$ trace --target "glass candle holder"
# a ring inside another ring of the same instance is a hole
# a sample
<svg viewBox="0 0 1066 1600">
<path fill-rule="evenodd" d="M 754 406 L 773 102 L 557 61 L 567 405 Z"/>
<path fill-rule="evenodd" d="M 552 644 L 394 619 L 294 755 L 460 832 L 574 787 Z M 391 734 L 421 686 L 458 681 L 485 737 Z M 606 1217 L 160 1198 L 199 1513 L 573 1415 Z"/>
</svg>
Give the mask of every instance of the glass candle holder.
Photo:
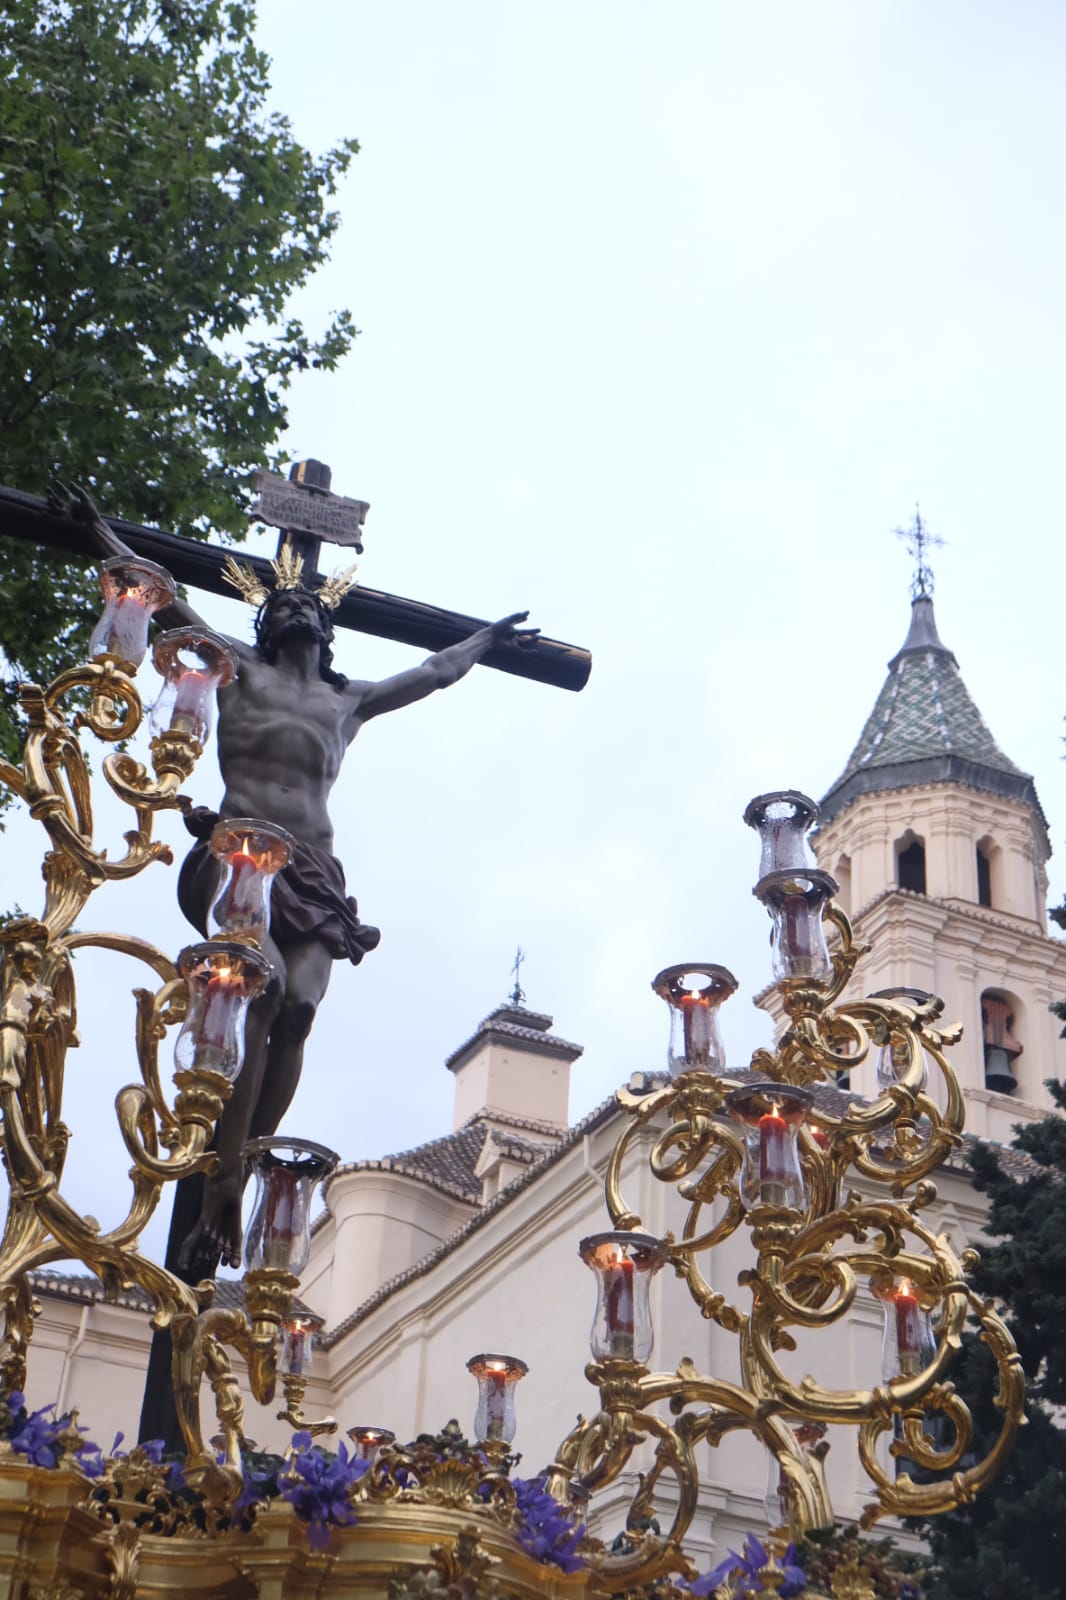
<svg viewBox="0 0 1066 1600">
<path fill-rule="evenodd" d="M 356 1425 L 346 1431 L 354 1446 L 354 1458 L 363 1460 L 372 1465 L 380 1449 L 392 1444 L 396 1435 L 390 1430 L 369 1425 Z"/>
<path fill-rule="evenodd" d="M 811 798 L 797 791 L 778 791 L 753 798 L 744 812 L 743 821 L 759 833 L 761 842 L 760 879 L 775 871 L 813 869 L 815 863 L 807 842 L 807 834 L 818 818 L 819 808 Z"/>
<path fill-rule="evenodd" d="M 800 871 L 783 869 L 763 876 L 752 891 L 769 912 L 772 922 L 771 946 L 773 975 L 776 980 L 824 981 L 832 974 L 832 964 L 823 930 L 822 909 L 838 888 L 835 880 L 828 874 L 815 869 Z"/>
<path fill-rule="evenodd" d="M 281 1323 L 281 1350 L 279 1358 L 279 1372 L 296 1378 L 305 1376 L 311 1364 L 314 1337 L 324 1325 L 324 1319 L 312 1313 L 294 1313 Z"/>
<path fill-rule="evenodd" d="M 901 1041 L 891 1039 L 880 1049 L 876 1070 L 876 1082 L 883 1091 L 898 1081 L 906 1071 L 909 1060 L 909 1051 Z M 897 987 L 875 992 L 871 997 L 906 1001 L 918 1005 L 926 1004 L 932 997 L 929 992 L 913 988 Z M 928 1065 L 923 1051 L 919 1089 L 924 1091 L 928 1082 Z"/>
<path fill-rule="evenodd" d="M 882 1345 L 882 1375 L 886 1383 L 899 1376 L 913 1377 L 934 1361 L 937 1346 L 929 1312 L 922 1304 L 921 1292 L 913 1280 L 900 1276 L 882 1284 L 871 1284 L 875 1296 L 881 1300 L 884 1316 L 884 1329 Z"/>
<path fill-rule="evenodd" d="M 265 988 L 273 970 L 265 958 L 245 945 L 218 941 L 206 941 L 185 948 L 176 959 L 177 972 L 188 983 L 189 1003 L 187 1014 L 175 1044 L 175 1063 L 178 1069 L 216 1072 L 231 1083 L 237 1078 L 243 1063 L 245 1021 L 249 1002 Z"/>
<path fill-rule="evenodd" d="M 189 627 L 168 631 L 158 638 L 153 650 L 153 663 L 164 679 L 164 685 L 151 713 L 150 730 L 155 738 L 171 732 L 188 734 L 202 746 L 206 743 L 212 723 L 213 698 L 217 690 L 232 681 L 237 669 L 237 658 L 225 640 L 206 629 Z"/>
<path fill-rule="evenodd" d="M 725 1054 L 717 1023 L 717 1008 L 737 990 L 737 979 L 721 965 L 705 963 L 690 963 L 672 966 L 660 972 L 652 982 L 652 988 L 670 1007 L 670 1038 L 668 1061 L 671 1077 L 694 1070 L 720 1074 L 725 1069 Z"/>
<path fill-rule="evenodd" d="M 89 655 L 94 660 L 109 654 L 136 670 L 146 655 L 149 623 L 153 613 L 175 599 L 175 585 L 171 575 L 155 563 L 130 556 L 116 556 L 105 561 L 100 568 L 100 583 L 105 602 L 105 608 L 92 633 L 89 644 Z"/>
<path fill-rule="evenodd" d="M 499 1441 L 509 1444 L 513 1441 L 517 1427 L 514 1394 L 515 1385 L 528 1373 L 528 1366 L 518 1358 L 494 1354 L 481 1354 L 470 1359 L 466 1366 L 478 1382 L 478 1403 L 474 1423 L 475 1438 L 478 1442 Z"/>
<path fill-rule="evenodd" d="M 650 1355 L 654 1344 L 654 1331 L 650 1306 L 650 1281 L 666 1260 L 666 1250 L 661 1242 L 647 1235 L 631 1232 L 617 1231 L 588 1236 L 579 1245 L 580 1258 L 597 1274 L 597 1300 L 591 1334 L 591 1351 L 595 1360 L 616 1359 L 644 1363 Z"/>
<path fill-rule="evenodd" d="M 260 1138 L 248 1142 L 243 1149 L 244 1160 L 256 1179 L 256 1195 L 245 1241 L 244 1261 L 247 1270 L 275 1269 L 298 1277 L 306 1265 L 310 1250 L 310 1209 L 315 1185 L 333 1171 L 339 1159 L 335 1152 L 315 1142 L 282 1138 Z"/>
<path fill-rule="evenodd" d="M 211 834 L 210 848 L 224 874 L 222 885 L 211 912 L 214 923 L 226 937 L 260 943 L 269 930 L 270 893 L 275 876 L 291 859 L 294 842 L 290 835 L 276 825 L 253 819 L 221 819 Z"/>
<path fill-rule="evenodd" d="M 772 1081 L 743 1086 L 726 1096 L 726 1105 L 745 1130 L 746 1152 L 741 1174 L 741 1198 L 746 1206 L 769 1205 L 804 1210 L 807 1197 L 797 1146 L 797 1133 L 805 1120 L 813 1098 L 808 1091 Z"/>
<path fill-rule="evenodd" d="M 788 1527 L 791 1517 L 793 1493 L 789 1480 L 783 1472 L 776 1456 L 767 1450 L 768 1466 L 763 1505 L 768 1527 L 772 1530 Z M 804 1462 L 809 1461 L 813 1447 L 824 1438 L 828 1430 L 825 1424 L 811 1420 L 806 1419 L 789 1425 L 801 1449 Z"/>
</svg>

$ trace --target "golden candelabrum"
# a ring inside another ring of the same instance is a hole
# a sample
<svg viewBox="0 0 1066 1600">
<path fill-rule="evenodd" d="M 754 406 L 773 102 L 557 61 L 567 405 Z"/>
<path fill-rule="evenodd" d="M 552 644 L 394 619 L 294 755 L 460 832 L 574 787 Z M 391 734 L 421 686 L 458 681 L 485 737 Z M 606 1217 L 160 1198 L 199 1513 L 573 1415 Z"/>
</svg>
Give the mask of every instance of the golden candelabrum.
<svg viewBox="0 0 1066 1600">
<path fill-rule="evenodd" d="M 218 1600 L 319 1595 L 328 1570 L 344 1592 L 418 1597 L 446 1589 L 475 1598 L 611 1594 L 673 1600 L 694 1572 L 682 1546 L 700 1497 L 697 1449 L 743 1429 L 760 1441 L 776 1464 L 780 1526 L 761 1580 L 768 1591 L 781 1587 L 783 1540 L 834 1522 L 824 1466 L 830 1428 L 852 1426 L 873 1494 L 864 1518 L 935 1514 L 969 1501 L 1000 1469 L 1023 1414 L 1021 1363 L 1000 1317 L 966 1282 L 973 1260 L 926 1223 L 934 1171 L 960 1142 L 964 1101 L 945 1054 L 961 1030 L 942 1026 L 937 998 L 904 989 L 842 1003 L 861 950 L 806 842 L 816 808 L 794 791 L 759 798 L 745 816 L 763 838 L 758 895 L 772 916 L 774 968 L 787 1025 L 775 1051 L 757 1051 L 747 1072 L 726 1075 L 716 1012 L 737 984 L 725 968 L 699 962 L 666 969 L 653 985 L 671 1009 L 670 1079 L 618 1094 L 629 1119 L 610 1160 L 604 1192 L 612 1228 L 580 1245 L 599 1282 L 590 1367 L 600 1409 L 564 1439 L 542 1483 L 572 1516 L 648 1450 L 624 1531 L 609 1548 L 587 1539 L 581 1572 L 546 1566 L 521 1545 L 509 1446 L 515 1435 L 514 1388 L 526 1369 L 516 1357 L 484 1354 L 468 1363 L 480 1387 L 475 1446 L 449 1434 L 399 1447 L 382 1428 L 349 1430 L 366 1470 L 347 1486 L 352 1516 L 328 1529 L 329 1555 L 316 1555 L 294 1534 L 291 1508 L 242 1501 L 244 1420 L 231 1351 L 242 1356 L 255 1400 L 268 1405 L 281 1375 L 287 1422 L 316 1434 L 335 1431 L 333 1418 L 309 1424 L 302 1411 L 315 1319 L 294 1304 L 308 1241 L 295 1224 L 334 1157 L 318 1145 L 270 1139 L 246 1147 L 260 1187 L 246 1242 L 245 1311 L 214 1308 L 212 1282 L 191 1286 L 138 1252 L 137 1242 L 169 1182 L 212 1169 L 211 1137 L 241 1066 L 243 1013 L 271 976 L 259 947 L 268 925 L 270 886 L 291 841 L 258 819 L 226 819 L 211 837 L 220 872 L 214 936 L 172 958 L 135 935 L 85 931 L 79 923 L 95 888 L 171 857 L 151 836 L 155 812 L 191 806 L 182 790 L 205 747 L 213 693 L 234 669 L 225 641 L 196 628 L 161 635 L 153 653 L 165 683 L 151 717 L 150 769 L 120 749 L 103 760 L 103 778 L 135 817 L 115 860 L 96 843 L 82 730 L 113 746 L 136 734 L 144 713 L 133 675 L 146 650 L 149 618 L 174 592 L 161 569 L 125 556 L 104 564 L 106 608 L 85 664 L 20 692 L 28 728 L 22 765 L 0 761 L 0 778 L 48 832 L 43 912 L 0 924 L 0 1115 L 10 1198 L 0 1248 L 0 1400 L 23 1388 L 36 1311 L 31 1274 L 57 1260 L 81 1261 L 111 1296 L 134 1284 L 152 1300 L 155 1326 L 172 1334 L 174 1391 L 187 1453 L 181 1492 L 141 1449 L 110 1461 L 95 1487 L 77 1471 L 78 1432 L 59 1442 L 59 1471 L 28 1465 L 0 1446 L 0 1582 L 7 1594 L 125 1600 L 178 1588 Z M 109 1228 L 78 1212 L 61 1193 L 69 1132 L 61 1117 L 65 1054 L 77 1041 L 73 956 L 91 946 L 138 958 L 156 982 L 135 992 L 135 1042 L 141 1081 L 118 1092 L 116 1118 L 132 1163 L 127 1215 Z M 785 1371 L 797 1334 L 840 1325 L 865 1287 L 883 1304 L 886 1331 L 881 1385 L 839 1391 Z M 704 1375 L 687 1359 L 673 1372 L 651 1372 L 650 1281 L 667 1263 L 684 1281 L 701 1315 L 738 1340 L 740 1382 Z M 1002 1430 L 987 1457 L 971 1463 L 971 1417 L 947 1377 L 968 1318 L 977 1324 L 996 1361 Z M 680 1237 L 652 1238 L 623 1194 L 623 1176 L 636 1141 L 651 1140 L 650 1170 L 688 1205 Z M 745 1302 L 736 1305 L 705 1265 L 714 1249 L 743 1227 L 750 1230 L 751 1264 L 738 1278 Z M 869 1102 L 831 1096 L 811 1120 L 813 1093 L 876 1056 L 877 1097 Z M 206 1446 L 198 1408 L 205 1375 L 214 1394 L 219 1434 Z M 173 1103 L 162 1088 L 159 1047 L 177 1027 Z M 851 1553 L 841 1563 L 842 1596 L 873 1596 Z M 663 1533 L 653 1515 L 664 1474 L 673 1520 Z M 893 1470 L 905 1460 L 931 1476 Z"/>
<path fill-rule="evenodd" d="M 944 1051 L 961 1038 L 961 1027 L 940 1025 L 943 1001 L 919 991 L 901 989 L 840 1003 L 863 948 L 833 898 L 837 885 L 815 867 L 805 839 L 817 809 L 807 797 L 788 791 L 757 798 L 744 817 L 762 835 L 762 871 L 754 892 L 770 912 L 775 976 L 787 1024 L 775 1051 L 757 1050 L 749 1072 L 726 1076 L 715 1013 L 737 984 L 725 968 L 699 962 L 666 969 L 652 985 L 671 1007 L 670 1081 L 643 1094 L 624 1089 L 617 1096 L 630 1118 L 609 1160 L 604 1196 L 614 1231 L 584 1241 L 581 1252 L 601 1281 L 588 1378 L 599 1389 L 599 1414 L 578 1423 L 559 1449 L 547 1483 L 561 1500 L 575 1481 L 593 1493 L 615 1479 L 648 1440 L 655 1452 L 630 1511 L 628 1547 L 600 1560 L 600 1579 L 616 1592 L 688 1570 L 681 1545 L 700 1498 L 697 1447 L 744 1429 L 776 1460 L 782 1536 L 795 1538 L 834 1522 L 825 1473 L 829 1428 L 854 1427 L 860 1461 L 874 1491 L 862 1519 L 936 1515 L 971 1501 L 1001 1470 L 1023 1416 L 1024 1379 L 1019 1357 L 1001 1317 L 966 1281 L 978 1258 L 971 1249 L 960 1254 L 922 1218 L 937 1196 L 930 1175 L 961 1142 L 964 1101 Z M 652 1345 L 647 1286 L 665 1262 L 681 1277 L 701 1315 L 737 1337 L 741 1384 L 704 1375 L 686 1358 L 675 1372 L 652 1373 L 644 1363 Z M 837 1389 L 786 1374 L 780 1354 L 796 1349 L 796 1331 L 831 1329 L 846 1317 L 864 1286 L 882 1303 L 886 1320 L 882 1384 L 868 1389 Z M 996 1361 L 1001 1429 L 988 1455 L 972 1463 L 972 1418 L 948 1377 L 967 1319 L 972 1319 Z M 648 1129 L 659 1130 L 649 1156 L 654 1178 L 674 1187 L 688 1207 L 680 1237 L 650 1238 L 623 1193 L 622 1172 L 633 1142 Z M 735 1305 L 705 1266 L 715 1248 L 741 1227 L 749 1228 L 753 1261 L 738 1277 L 747 1302 Z M 813 1091 L 874 1060 L 879 1093 L 871 1102 L 825 1095 L 812 1121 Z M 663 1535 L 649 1530 L 656 1486 L 664 1473 L 675 1479 L 673 1523 Z M 939 1077 L 939 1095 L 928 1092 L 929 1069 Z M 853 1178 L 868 1186 L 865 1195 L 846 1186 Z"/>
<path fill-rule="evenodd" d="M 43 859 L 44 905 L 40 917 L 14 917 L 0 927 L 0 1113 L 10 1195 L 0 1249 L 0 1296 L 4 1315 L 0 1384 L 5 1394 L 23 1389 L 36 1307 L 29 1275 L 59 1259 L 79 1261 L 96 1274 L 109 1298 L 136 1284 L 154 1305 L 153 1325 L 172 1335 L 174 1395 L 188 1454 L 186 1477 L 191 1486 L 219 1506 L 235 1501 L 241 1489 L 242 1404 L 229 1351 L 242 1355 L 256 1400 L 269 1404 L 278 1378 L 278 1331 L 290 1316 L 298 1281 L 284 1230 L 260 1230 L 260 1254 L 244 1281 L 247 1311 L 212 1308 L 213 1283 L 191 1286 L 138 1252 L 137 1242 L 169 1183 L 213 1168 L 212 1135 L 239 1068 L 244 1009 L 269 978 L 270 967 L 257 949 L 265 927 L 261 904 L 287 848 L 276 832 L 247 823 L 242 846 L 252 871 L 218 851 L 234 916 L 220 918 L 220 934 L 172 958 L 136 935 L 84 931 L 79 923 L 95 889 L 172 858 L 168 845 L 151 840 L 155 813 L 192 806 L 180 787 L 190 778 L 208 736 L 214 691 L 232 675 L 234 662 L 226 643 L 205 630 L 183 629 L 159 636 L 153 658 L 165 681 L 152 716 L 151 770 L 121 750 L 106 756 L 102 772 L 113 793 L 133 810 L 134 821 L 116 858 L 95 842 L 88 764 L 78 736 L 85 729 L 107 744 L 122 744 L 138 732 L 144 709 L 133 677 L 146 650 L 149 617 L 175 594 L 170 576 L 150 563 L 120 556 L 106 563 L 101 578 L 108 605 L 89 647 L 93 660 L 62 673 L 48 688 L 24 684 L 19 694 L 28 725 L 22 765 L 0 761 L 0 779 L 45 829 L 52 844 Z M 70 1131 L 61 1118 L 66 1053 L 78 1043 L 73 955 L 94 946 L 143 961 L 158 986 L 135 990 L 135 1041 L 141 1081 L 118 1092 L 115 1112 L 131 1160 L 131 1199 L 125 1217 L 107 1229 L 75 1209 L 61 1193 Z M 249 1152 L 261 1175 L 275 1169 L 289 1185 L 329 1170 L 329 1152 L 302 1146 L 295 1180 L 284 1150 Z M 199 1412 L 200 1380 L 206 1374 L 214 1393 L 223 1459 L 205 1445 Z M 159 1047 L 171 1027 L 179 1026 L 172 1105 L 160 1080 Z M 300 1426 L 301 1376 L 284 1373 L 287 1416 Z"/>
</svg>

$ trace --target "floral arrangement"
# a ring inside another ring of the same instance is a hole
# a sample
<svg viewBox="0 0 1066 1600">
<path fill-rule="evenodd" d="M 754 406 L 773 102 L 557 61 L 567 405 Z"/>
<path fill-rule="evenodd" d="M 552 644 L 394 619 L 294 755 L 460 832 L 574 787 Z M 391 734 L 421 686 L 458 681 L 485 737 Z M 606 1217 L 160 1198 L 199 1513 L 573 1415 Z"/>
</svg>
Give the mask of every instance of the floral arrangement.
<svg viewBox="0 0 1066 1600">
<path fill-rule="evenodd" d="M 293 1452 L 277 1475 L 277 1491 L 293 1508 L 296 1514 L 307 1526 L 307 1540 L 310 1548 L 320 1550 L 328 1548 L 332 1528 L 352 1525 L 357 1520 L 350 1499 L 351 1488 L 369 1469 L 369 1461 L 351 1456 L 342 1441 L 335 1456 L 314 1445 L 310 1433 L 299 1432 L 293 1435 Z"/>
<path fill-rule="evenodd" d="M 294 1433 L 290 1450 L 283 1457 L 267 1452 L 247 1452 L 242 1455 L 243 1489 L 240 1498 L 213 1526 L 215 1532 L 251 1528 L 257 1510 L 274 1498 L 284 1499 L 306 1526 L 308 1545 L 318 1551 L 328 1547 L 332 1529 L 354 1525 L 357 1519 L 352 1490 L 370 1469 L 369 1462 L 350 1453 L 342 1441 L 334 1453 L 314 1443 L 308 1431 Z M 146 1441 L 128 1452 L 121 1449 L 123 1434 L 117 1435 L 107 1457 L 78 1424 L 76 1411 L 58 1414 L 54 1406 L 28 1413 L 22 1393 L 0 1396 L 0 1442 L 38 1467 L 77 1466 L 87 1478 L 96 1479 L 119 1463 L 160 1469 L 168 1506 L 176 1499 L 186 1504 L 185 1520 L 205 1529 L 202 1499 L 185 1482 L 180 1458 L 165 1459 L 163 1441 Z M 536 1560 L 570 1574 L 587 1565 L 578 1552 L 585 1535 L 585 1526 L 546 1492 L 542 1479 L 526 1480 L 507 1476 L 518 1457 L 507 1457 L 498 1472 L 513 1495 L 513 1531 L 520 1546 Z M 424 1434 L 396 1453 L 408 1464 L 393 1467 L 396 1483 L 415 1488 L 436 1465 L 452 1462 L 487 1474 L 490 1464 L 452 1421 L 437 1435 Z M 155 1532 L 169 1526 L 149 1490 L 141 1489 L 147 1523 L 155 1517 Z M 93 1493 L 102 1508 L 107 1502 L 107 1492 Z"/>
<path fill-rule="evenodd" d="M 546 1491 L 542 1477 L 532 1480 L 513 1478 L 517 1519 L 516 1537 L 524 1550 L 539 1562 L 556 1566 L 566 1573 L 572 1573 L 588 1565 L 579 1552 L 586 1533 L 584 1523 L 575 1522 L 573 1514 Z"/>
<path fill-rule="evenodd" d="M 761 1574 L 775 1565 L 774 1559 L 761 1541 L 753 1534 L 746 1535 L 743 1553 L 730 1550 L 728 1555 L 719 1565 L 690 1584 L 690 1592 L 699 1598 L 713 1595 L 720 1587 L 728 1583 L 730 1596 L 740 1597 L 766 1592 L 768 1586 L 762 1580 Z M 802 1567 L 798 1564 L 796 1546 L 789 1544 L 778 1566 L 784 1572 L 785 1581 L 775 1588 L 780 1600 L 790 1600 L 805 1593 L 807 1577 Z"/>
<path fill-rule="evenodd" d="M 838 1526 L 809 1533 L 801 1549 L 801 1558 L 806 1569 L 809 1584 L 815 1592 L 834 1593 L 838 1571 L 862 1580 L 876 1600 L 925 1600 L 925 1590 L 922 1583 L 925 1573 L 919 1557 L 899 1550 L 891 1538 L 874 1539 L 857 1537 L 853 1529 Z"/>
<path fill-rule="evenodd" d="M 586 1528 L 571 1508 L 560 1504 L 546 1490 L 543 1477 L 525 1479 L 511 1474 L 516 1455 L 491 1464 L 452 1421 L 436 1435 L 425 1434 L 380 1456 L 374 1467 L 339 1443 L 335 1453 L 315 1444 L 309 1431 L 296 1432 L 286 1455 L 249 1451 L 242 1456 L 244 1486 L 239 1500 L 209 1521 L 201 1497 L 185 1483 L 181 1459 L 165 1457 L 162 1441 L 147 1441 L 126 1452 L 119 1433 L 106 1456 L 78 1423 L 76 1410 L 59 1413 L 54 1405 L 30 1412 L 20 1391 L 0 1396 L 0 1451 L 20 1455 L 37 1468 L 75 1467 L 94 1483 L 92 1503 L 104 1518 L 121 1479 L 144 1505 L 144 1525 L 157 1532 L 176 1532 L 191 1525 L 203 1531 L 250 1530 L 258 1510 L 272 1499 L 283 1498 L 306 1527 L 309 1548 L 327 1550 L 333 1529 L 351 1526 L 357 1521 L 357 1486 L 369 1471 L 384 1472 L 403 1493 L 430 1485 L 438 1472 L 465 1475 L 486 1505 L 508 1522 L 520 1547 L 535 1561 L 570 1575 L 586 1567 Z M 890 1539 L 864 1540 L 847 1528 L 833 1528 L 812 1533 L 798 1549 L 792 1544 L 777 1558 L 756 1535 L 748 1533 L 741 1553 L 732 1550 L 715 1568 L 686 1584 L 681 1579 L 666 1583 L 671 1597 L 729 1595 L 732 1600 L 773 1591 L 782 1600 L 837 1593 L 841 1587 L 880 1600 L 926 1600 L 917 1559 L 896 1550 Z"/>
<path fill-rule="evenodd" d="M 99 1447 L 83 1436 L 88 1431 L 77 1424 L 75 1411 L 58 1415 L 54 1406 L 28 1412 L 22 1392 L 14 1391 L 5 1397 L 0 1394 L 0 1439 L 6 1441 L 12 1451 L 25 1456 L 33 1466 L 52 1468 L 72 1459 L 87 1477 L 97 1477 L 103 1470 L 103 1457 Z"/>
</svg>

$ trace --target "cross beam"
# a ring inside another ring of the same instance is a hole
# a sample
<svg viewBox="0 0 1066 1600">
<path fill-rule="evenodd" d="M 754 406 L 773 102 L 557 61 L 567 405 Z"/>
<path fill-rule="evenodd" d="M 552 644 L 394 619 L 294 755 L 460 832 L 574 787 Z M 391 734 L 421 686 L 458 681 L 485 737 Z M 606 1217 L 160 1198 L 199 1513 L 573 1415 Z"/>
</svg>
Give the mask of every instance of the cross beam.
<svg viewBox="0 0 1066 1600">
<path fill-rule="evenodd" d="M 336 625 L 436 652 L 467 637 L 487 624 L 480 619 L 360 586 L 343 598 L 334 615 Z M 105 518 L 117 535 L 137 554 L 166 568 L 179 583 L 233 599 L 234 590 L 222 580 L 222 562 L 229 552 L 212 545 L 111 517 Z M 591 654 L 585 649 L 541 636 L 526 648 L 496 648 L 482 657 L 482 665 L 576 692 L 583 688 L 591 671 Z M 37 543 L 88 562 L 91 558 L 85 538 L 67 516 L 52 511 L 44 498 L 0 486 L 0 536 Z M 268 560 L 237 552 L 269 589 L 274 575 Z"/>
</svg>

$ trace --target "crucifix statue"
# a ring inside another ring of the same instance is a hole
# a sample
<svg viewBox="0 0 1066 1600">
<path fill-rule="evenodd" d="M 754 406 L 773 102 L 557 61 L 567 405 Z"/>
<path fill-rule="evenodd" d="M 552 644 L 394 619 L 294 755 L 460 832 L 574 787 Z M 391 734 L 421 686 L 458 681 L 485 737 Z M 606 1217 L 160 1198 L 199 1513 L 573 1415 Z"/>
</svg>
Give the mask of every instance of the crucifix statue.
<svg viewBox="0 0 1066 1600">
<path fill-rule="evenodd" d="M 282 529 L 276 562 L 251 557 L 238 564 L 216 547 L 100 515 L 85 494 L 63 489 L 44 499 L 0 486 L 0 534 L 85 556 L 88 545 L 104 556 L 134 553 L 166 566 L 179 582 L 225 594 L 226 575 L 257 608 L 255 642 L 228 641 L 238 660 L 237 676 L 218 696 L 218 753 L 225 788 L 218 815 L 256 817 L 282 826 L 298 843 L 292 863 L 274 882 L 270 936 L 264 951 L 274 965 L 274 980 L 249 1010 L 244 1066 L 215 1132 L 219 1170 L 208 1180 L 199 1175 L 177 1184 L 166 1261 L 189 1283 L 214 1275 L 220 1260 L 236 1263 L 240 1249 L 241 1149 L 247 1138 L 274 1133 L 297 1085 L 306 1038 L 337 958 L 357 962 L 378 943 L 379 931 L 361 921 L 333 852 L 327 801 L 348 747 L 366 721 L 416 701 L 464 676 L 476 663 L 579 691 L 592 665 L 587 651 L 517 628 L 525 612 L 489 624 L 416 601 L 349 585 L 350 572 L 328 580 L 317 570 L 321 538 L 361 549 L 366 503 L 330 494 L 330 470 L 319 462 L 303 462 L 285 480 L 261 473 L 254 517 Z M 349 681 L 332 666 L 334 624 L 425 647 L 434 651 L 422 664 L 379 682 Z M 171 1386 L 169 1335 L 162 1329 L 153 1339 L 140 1436 L 180 1444 Z M 218 872 L 204 844 L 215 817 L 193 814 L 189 823 L 199 838 L 181 872 L 182 908 L 203 934 Z M 178 600 L 156 615 L 165 627 L 202 625 L 193 608 Z"/>
<path fill-rule="evenodd" d="M 208 910 L 218 891 L 220 873 L 207 842 L 219 818 L 250 817 L 278 824 L 296 840 L 293 857 L 274 885 L 270 931 L 262 946 L 274 975 L 248 1011 L 243 1067 L 216 1130 L 217 1170 L 176 1197 L 168 1259 L 191 1283 L 214 1275 L 219 1263 L 239 1266 L 241 1244 L 242 1150 L 247 1140 L 275 1133 L 301 1077 L 304 1046 L 337 959 L 357 963 L 379 943 L 379 930 L 360 921 L 333 846 L 328 798 L 348 748 L 366 722 L 457 682 L 492 648 L 527 649 L 540 630 L 518 630 L 527 613 L 514 613 L 431 655 L 419 665 L 377 682 L 349 680 L 332 666 L 333 610 L 352 583 L 351 571 L 314 584 L 313 561 L 321 534 L 285 529 L 269 590 L 251 569 L 226 558 L 227 578 L 256 609 L 255 643 L 226 639 L 238 660 L 236 677 L 218 692 L 217 749 L 224 790 L 218 813 L 198 807 L 185 821 L 198 841 L 180 870 L 179 901 L 187 918 L 206 938 Z M 88 530 L 99 555 L 114 556 L 132 553 L 83 493 L 74 490 L 52 496 Z M 263 474 L 281 515 L 314 524 L 318 502 L 299 502 L 300 490 Z M 188 603 L 177 599 L 156 614 L 163 627 L 206 626 Z M 364 503 L 349 500 L 340 505 L 358 507 L 352 530 L 358 547 Z M 321 464 L 301 463 L 297 473 L 315 467 L 323 496 Z M 189 1218 L 192 1188 L 198 1191 L 197 1216 Z M 269 514 L 270 503 L 264 493 L 256 514 Z"/>
</svg>

